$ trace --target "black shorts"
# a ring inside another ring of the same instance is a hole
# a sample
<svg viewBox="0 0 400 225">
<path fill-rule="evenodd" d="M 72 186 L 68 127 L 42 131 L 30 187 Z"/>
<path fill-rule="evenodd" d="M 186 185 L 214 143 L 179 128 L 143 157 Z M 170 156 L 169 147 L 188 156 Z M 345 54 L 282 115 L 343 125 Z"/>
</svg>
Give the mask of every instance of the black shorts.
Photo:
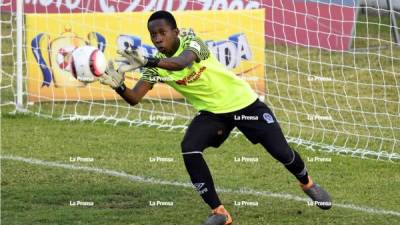
<svg viewBox="0 0 400 225">
<path fill-rule="evenodd" d="M 240 110 L 230 113 L 216 114 L 205 111 L 200 111 L 196 117 L 192 121 L 187 130 L 182 143 L 182 152 L 202 151 L 208 147 L 219 147 L 228 137 L 233 128 L 236 127 L 254 144 L 261 143 L 269 151 L 278 151 L 283 149 L 281 148 L 289 148 L 279 125 L 275 117 L 266 104 L 257 99 L 257 100 L 248 106 Z"/>
</svg>

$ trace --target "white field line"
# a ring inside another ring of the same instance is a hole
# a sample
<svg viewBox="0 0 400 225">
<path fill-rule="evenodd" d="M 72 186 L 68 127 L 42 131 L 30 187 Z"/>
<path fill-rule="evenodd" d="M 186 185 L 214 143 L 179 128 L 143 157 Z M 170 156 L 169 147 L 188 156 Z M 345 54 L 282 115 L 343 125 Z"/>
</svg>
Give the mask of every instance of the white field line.
<svg viewBox="0 0 400 225">
<path fill-rule="evenodd" d="M 61 168 L 73 170 L 79 170 L 81 171 L 90 172 L 128 179 L 130 181 L 146 183 L 160 185 L 166 185 L 193 188 L 192 183 L 185 183 L 179 182 L 167 181 L 151 178 L 146 178 L 141 176 L 131 175 L 124 172 L 120 172 L 112 170 L 90 167 L 74 165 L 42 160 L 37 159 L 20 157 L 16 156 L 1 156 L 1 160 L 10 160 L 23 162 L 31 164 L 41 165 L 51 167 Z M 268 192 L 269 191 L 258 191 L 246 188 L 234 190 L 235 189 L 217 188 L 218 193 L 238 194 L 260 196 L 270 197 L 282 199 L 289 200 L 304 202 L 310 201 L 310 199 L 289 194 Z M 350 204 L 346 204 L 334 203 L 333 206 L 336 207 L 349 209 L 366 213 L 370 214 L 387 215 L 397 216 L 400 217 L 400 212 L 382 209 L 372 208 L 365 206 L 361 206 Z"/>
</svg>

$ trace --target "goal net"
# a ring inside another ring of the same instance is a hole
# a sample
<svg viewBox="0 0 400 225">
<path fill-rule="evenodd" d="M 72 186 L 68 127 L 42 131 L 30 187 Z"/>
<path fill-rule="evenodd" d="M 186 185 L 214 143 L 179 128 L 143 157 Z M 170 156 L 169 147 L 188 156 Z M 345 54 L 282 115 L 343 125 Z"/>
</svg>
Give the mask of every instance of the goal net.
<svg viewBox="0 0 400 225">
<path fill-rule="evenodd" d="M 102 0 L 98 1 L 80 0 L 15 1 L 3 0 L 1 6 L 1 112 L 24 111 L 40 116 L 61 120 L 88 120 L 115 124 L 126 123 L 133 126 L 150 126 L 160 129 L 184 131 L 196 112 L 185 99 L 171 88 L 163 84 L 157 84 L 141 103 L 133 107 L 124 102 L 110 89 L 98 83 L 85 85 L 77 81 L 64 69 L 68 53 L 77 46 L 92 45 L 103 51 L 108 58 L 115 58 L 115 52 L 127 42 L 139 46 L 145 55 L 151 55 L 155 53 L 146 30 L 146 23 L 151 11 L 163 9 L 172 11 L 177 18 L 178 26 L 201 37 L 219 61 L 249 83 L 257 93 L 274 111 L 290 143 L 311 149 L 345 154 L 365 158 L 373 158 L 398 162 L 400 158 L 400 80 L 400 45 L 398 37 L 400 20 L 400 8 L 395 1 L 375 1 L 343 0 L 182 0 Z M 140 78 L 140 73 L 129 73 L 125 81 L 131 88 Z"/>
</svg>

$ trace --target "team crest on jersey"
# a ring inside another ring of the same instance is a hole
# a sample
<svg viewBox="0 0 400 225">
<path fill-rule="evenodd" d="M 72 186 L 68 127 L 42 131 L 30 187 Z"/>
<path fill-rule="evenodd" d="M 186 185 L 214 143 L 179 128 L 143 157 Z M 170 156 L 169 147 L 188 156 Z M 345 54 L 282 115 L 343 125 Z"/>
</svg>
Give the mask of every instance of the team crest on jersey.
<svg viewBox="0 0 400 225">
<path fill-rule="evenodd" d="M 263 119 L 269 124 L 274 123 L 274 119 L 273 119 L 272 115 L 271 115 L 268 113 L 264 113 L 263 115 Z"/>
</svg>

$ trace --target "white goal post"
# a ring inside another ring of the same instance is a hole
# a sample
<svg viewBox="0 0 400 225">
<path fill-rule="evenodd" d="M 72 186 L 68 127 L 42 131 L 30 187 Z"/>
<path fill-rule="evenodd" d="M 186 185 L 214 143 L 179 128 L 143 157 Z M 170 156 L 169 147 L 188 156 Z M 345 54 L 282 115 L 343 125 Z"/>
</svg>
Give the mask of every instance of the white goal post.
<svg viewBox="0 0 400 225">
<path fill-rule="evenodd" d="M 24 109 L 23 98 L 23 65 L 23 32 L 24 27 L 23 20 L 23 0 L 17 0 L 16 21 L 16 31 L 17 35 L 16 44 L 16 56 L 17 54 L 16 63 L 16 71 L 17 69 L 16 75 L 17 79 L 16 80 L 16 92 L 17 90 L 16 97 L 16 111 L 20 112 L 25 111 Z"/>
</svg>

